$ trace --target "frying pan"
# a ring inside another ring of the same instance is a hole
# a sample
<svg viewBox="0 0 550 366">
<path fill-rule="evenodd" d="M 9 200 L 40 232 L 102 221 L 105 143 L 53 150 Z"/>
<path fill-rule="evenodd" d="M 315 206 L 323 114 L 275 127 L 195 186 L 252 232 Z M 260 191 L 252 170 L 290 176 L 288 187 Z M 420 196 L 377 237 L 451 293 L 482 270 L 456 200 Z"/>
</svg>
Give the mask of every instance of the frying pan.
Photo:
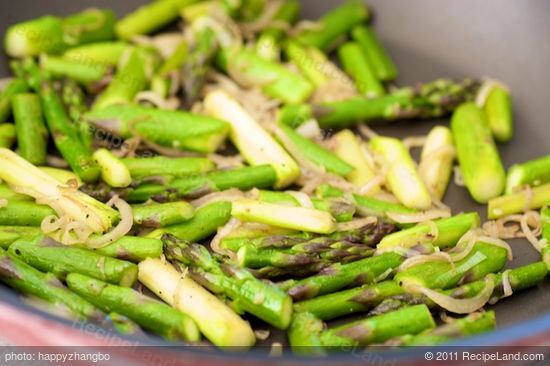
<svg viewBox="0 0 550 366">
<path fill-rule="evenodd" d="M 407 85 L 443 77 L 457 78 L 489 76 L 504 80 L 512 89 L 516 127 L 513 142 L 499 147 L 506 166 L 550 153 L 548 120 L 550 113 L 550 77 L 547 70 L 550 63 L 550 2 L 543 0 L 414 0 L 368 0 L 369 4 L 374 13 L 374 27 L 399 69 L 398 85 Z M 515 344 L 550 344 L 550 280 L 535 288 L 516 294 L 493 307 L 497 315 L 498 331 L 460 342 L 463 344 L 490 345 Z M 0 336 L 19 344 L 37 345 L 52 344 L 95 344 L 71 323 L 28 306 L 14 291 L 0 285 Z M 46 14 L 66 15 L 89 6 L 112 8 L 119 16 L 129 12 L 148 0 L 113 1 L 109 0 L 27 0 L 5 1 L 0 2 L 0 34 L 13 23 Z M 380 134 L 400 137 L 426 134 L 435 124 L 447 124 L 449 120 L 396 122 L 372 127 Z M 456 212 L 476 210 L 485 218 L 487 209 L 474 203 L 465 189 L 451 185 L 444 201 Z M 524 240 L 511 241 L 515 259 L 507 266 L 514 267 L 538 260 L 540 255 Z M 343 1 L 337 0 L 303 0 L 303 18 L 315 18 Z M 156 338 L 149 337 L 129 340 L 151 345 L 169 345 Z M 0 58 L 0 76 L 8 76 L 7 59 L 3 54 Z M 284 335 L 272 329 L 271 336 L 264 344 L 284 340 Z M 238 361 L 232 355 L 226 362 Z M 186 352 L 201 352 L 186 348 Z M 210 353 L 206 358 L 217 356 Z"/>
</svg>

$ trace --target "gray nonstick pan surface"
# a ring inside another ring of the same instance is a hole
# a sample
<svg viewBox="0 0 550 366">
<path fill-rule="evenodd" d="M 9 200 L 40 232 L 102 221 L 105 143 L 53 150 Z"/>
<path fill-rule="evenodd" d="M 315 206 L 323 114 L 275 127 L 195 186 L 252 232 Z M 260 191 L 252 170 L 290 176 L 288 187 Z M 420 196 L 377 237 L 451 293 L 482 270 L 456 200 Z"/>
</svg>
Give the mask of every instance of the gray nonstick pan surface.
<svg viewBox="0 0 550 366">
<path fill-rule="evenodd" d="M 550 1 L 542 0 L 369 0 L 368 4 L 374 14 L 373 26 L 399 68 L 398 85 L 408 85 L 442 77 L 457 78 L 490 76 L 505 81 L 512 89 L 516 127 L 512 142 L 499 147 L 506 167 L 550 152 L 550 56 Z M 147 1 L 143 0 L 114 1 L 110 0 L 21 0 L 13 1 L 1 0 L 0 5 L 0 32 L 3 36 L 7 27 L 14 23 L 46 14 L 65 15 L 90 6 L 111 8 L 121 16 Z M 546 317 L 550 300 L 550 280 L 538 287 L 516 294 L 492 307 L 496 310 L 498 328 L 503 329 L 539 318 L 538 327 L 550 331 L 550 317 Z M 435 124 L 447 124 L 448 120 L 424 122 L 412 121 L 373 126 L 378 133 L 398 137 L 426 134 Z M 486 210 L 472 200 L 465 189 L 451 185 L 444 201 L 453 208 L 453 213 L 476 210 L 486 219 Z M 514 267 L 538 260 L 539 254 L 524 240 L 510 241 L 515 256 L 509 266 Z M 313 19 L 340 3 L 340 0 L 303 0 L 302 18 Z M 29 307 L 10 289 L 0 284 L 0 301 L 57 321 L 56 318 Z M 498 331 L 483 338 L 486 344 L 499 344 L 504 340 L 503 331 Z M 8 76 L 8 58 L 0 54 L 0 77 Z M 285 335 L 273 331 L 266 344 L 283 340 Z M 525 337 L 525 331 L 517 336 Z M 151 339 L 158 345 L 159 339 Z"/>
</svg>

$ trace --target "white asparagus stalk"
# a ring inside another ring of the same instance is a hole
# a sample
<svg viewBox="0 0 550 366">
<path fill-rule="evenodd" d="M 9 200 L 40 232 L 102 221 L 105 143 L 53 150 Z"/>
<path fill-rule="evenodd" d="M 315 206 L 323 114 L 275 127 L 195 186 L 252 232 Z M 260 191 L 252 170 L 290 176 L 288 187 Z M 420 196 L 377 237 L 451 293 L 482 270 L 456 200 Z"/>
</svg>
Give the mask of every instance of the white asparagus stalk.
<svg viewBox="0 0 550 366">
<path fill-rule="evenodd" d="M 271 164 L 275 170 L 277 175 L 277 180 L 275 188 L 283 188 L 293 183 L 300 176 L 300 170 L 298 165 L 292 158 L 259 123 L 250 116 L 236 100 L 223 91 L 214 91 L 207 94 L 204 100 L 204 107 L 209 115 L 229 122 L 231 126 L 230 138 L 247 162 L 252 165 L 256 165 Z"/>
<path fill-rule="evenodd" d="M 242 221 L 255 222 L 266 224 L 278 227 L 322 234 L 330 234 L 336 230 L 336 225 L 334 219 L 329 213 L 313 209 L 301 207 L 292 207 L 279 205 L 247 199 L 240 199 L 232 203 L 232 215 Z"/>
<path fill-rule="evenodd" d="M 431 130 L 426 139 L 421 155 L 419 170 L 420 175 L 428 189 L 436 199 L 441 200 L 448 186 L 453 167 L 453 163 L 456 153 L 454 146 L 452 134 L 449 128 L 442 126 L 436 126 Z"/>
<path fill-rule="evenodd" d="M 167 303 L 191 317 L 197 324 L 202 333 L 215 345 L 221 347 L 230 347 L 249 348 L 255 344 L 255 335 L 249 324 L 241 318 L 230 308 L 215 296 L 188 277 L 179 272 L 170 264 L 158 259 L 149 258 L 139 264 L 139 281 Z"/>
<path fill-rule="evenodd" d="M 428 209 L 431 205 L 431 198 L 427 189 L 419 175 L 415 164 L 409 152 L 400 140 L 393 138 L 377 136 L 370 140 L 369 145 L 372 151 L 381 157 L 387 169 L 386 176 L 386 180 L 391 190 L 398 200 L 407 207 L 422 210 Z"/>
</svg>

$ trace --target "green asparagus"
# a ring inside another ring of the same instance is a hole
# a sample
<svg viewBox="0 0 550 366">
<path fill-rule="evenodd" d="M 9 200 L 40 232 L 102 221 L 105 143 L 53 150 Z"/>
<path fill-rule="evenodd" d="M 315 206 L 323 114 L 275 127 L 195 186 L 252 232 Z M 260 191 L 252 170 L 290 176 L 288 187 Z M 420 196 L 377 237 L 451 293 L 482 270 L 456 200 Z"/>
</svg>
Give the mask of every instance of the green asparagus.
<svg viewBox="0 0 550 366">
<path fill-rule="evenodd" d="M 178 202 L 159 204 L 147 204 L 134 206 L 132 211 L 135 224 L 145 227 L 150 227 L 155 228 L 175 225 L 187 221 L 193 217 L 194 213 L 194 208 L 189 203 L 181 201 L 182 202 Z"/>
<path fill-rule="evenodd" d="M 396 67 L 371 28 L 366 25 L 361 25 L 354 27 L 351 33 L 353 38 L 360 46 L 368 63 L 372 68 L 377 78 L 382 81 L 389 81 L 394 80 L 397 76 L 397 71 Z"/>
<path fill-rule="evenodd" d="M 550 182 L 550 154 L 537 159 L 514 165 L 508 170 L 506 185 L 506 194 L 510 194 L 526 186 L 533 186 L 535 187 L 545 183 Z"/>
<path fill-rule="evenodd" d="M 480 203 L 485 203 L 498 196 L 504 191 L 506 179 L 504 170 L 498 150 L 492 138 L 490 129 L 484 111 L 472 103 L 467 103 L 460 106 L 453 115 L 451 122 L 451 127 L 457 151 L 457 156 L 464 182 L 473 198 Z"/>
<path fill-rule="evenodd" d="M 136 106 L 112 105 L 105 108 L 98 108 L 85 114 L 84 118 L 97 127 L 125 138 L 134 136 L 151 141 L 159 145 L 204 153 L 215 152 L 226 137 L 229 129 L 228 124 L 221 120 L 182 111 L 161 110 Z"/>
<path fill-rule="evenodd" d="M 165 304 L 140 293 L 132 289 L 117 286 L 80 274 L 72 273 L 67 276 L 67 284 L 70 289 L 106 312 L 114 311 L 124 315 L 133 320 L 146 329 L 158 334 L 170 340 L 177 340 L 182 339 L 189 342 L 196 342 L 200 340 L 199 328 L 189 316 Z"/>
<path fill-rule="evenodd" d="M 6 148 L 10 149 L 13 145 L 15 142 L 17 137 L 16 132 L 16 128 L 14 124 L 10 123 L 3 123 L 5 124 L 0 124 L 0 148 Z"/>
<path fill-rule="evenodd" d="M 510 215 L 515 214 L 534 209 L 539 209 L 550 202 L 550 182 L 539 186 L 531 189 L 531 188 L 518 192 L 494 198 L 488 202 L 488 219 L 496 219 Z"/>
<path fill-rule="evenodd" d="M 103 280 L 123 286 L 131 286 L 135 281 L 137 277 L 137 265 L 117 259 L 103 256 L 99 254 L 83 249 L 65 246 L 46 236 L 40 235 L 31 240 L 23 238 L 12 244 L 9 248 L 10 253 L 37 268 L 46 271 L 51 272 L 63 280 L 68 274 L 73 272 L 88 275 Z"/>
<path fill-rule="evenodd" d="M 248 312 L 281 329 L 286 329 L 290 323 L 292 312 L 292 299 L 275 285 L 257 279 L 248 271 L 229 264 L 219 264 L 203 246 L 182 241 L 170 236 L 163 236 L 163 240 L 167 257 L 181 262 L 188 267 L 190 276 L 196 281 L 215 293 L 228 296 L 236 308 Z"/>
</svg>

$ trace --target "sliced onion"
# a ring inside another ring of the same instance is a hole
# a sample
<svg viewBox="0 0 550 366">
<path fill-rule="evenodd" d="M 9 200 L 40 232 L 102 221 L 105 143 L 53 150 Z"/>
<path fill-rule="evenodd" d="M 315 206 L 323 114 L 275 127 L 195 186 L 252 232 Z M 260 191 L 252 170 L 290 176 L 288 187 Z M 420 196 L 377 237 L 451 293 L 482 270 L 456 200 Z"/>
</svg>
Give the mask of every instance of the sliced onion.
<svg viewBox="0 0 550 366">
<path fill-rule="evenodd" d="M 147 102 L 160 109 L 175 110 L 179 108 L 179 100 L 175 98 L 166 99 L 162 98 L 159 94 L 153 91 L 149 90 L 140 92 L 134 97 L 134 101 L 138 103 L 143 102 Z"/>
<path fill-rule="evenodd" d="M 430 221 L 435 219 L 446 218 L 450 217 L 451 213 L 445 210 L 433 209 L 427 211 L 416 213 L 405 213 L 389 212 L 385 215 L 396 223 L 404 224 L 411 223 L 416 223 Z"/>
<path fill-rule="evenodd" d="M 254 331 L 255 337 L 259 340 L 263 340 L 261 341 L 268 339 L 270 335 L 270 330 L 256 330 Z"/>
<path fill-rule="evenodd" d="M 311 30 L 322 30 L 323 28 L 323 24 L 317 21 L 306 20 L 302 20 L 297 22 L 295 26 L 289 30 L 287 34 L 292 37 L 297 35 L 304 31 Z"/>
<path fill-rule="evenodd" d="M 487 304 L 495 288 L 495 281 L 493 276 L 491 274 L 485 278 L 485 287 L 479 294 L 471 298 L 465 299 L 457 299 L 443 294 L 437 291 L 423 287 L 420 287 L 416 290 L 423 294 L 445 310 L 459 314 L 468 314 L 477 311 Z"/>
<path fill-rule="evenodd" d="M 233 188 L 225 191 L 219 192 L 215 192 L 208 194 L 190 202 L 196 210 L 211 203 L 217 202 L 224 201 L 232 202 L 238 199 L 242 199 L 245 194 L 241 191 L 237 189 Z"/>
<path fill-rule="evenodd" d="M 54 215 L 49 215 L 42 220 L 41 225 L 41 231 L 46 234 L 48 234 L 54 232 L 59 229 L 60 229 L 60 223 L 58 217 Z"/>
<path fill-rule="evenodd" d="M 357 128 L 360 135 L 365 138 L 369 140 L 373 138 L 378 136 L 378 135 L 375 131 L 370 128 L 365 124 L 359 124 Z"/>
<path fill-rule="evenodd" d="M 489 95 L 494 87 L 498 86 L 508 91 L 510 90 L 508 86 L 501 81 L 489 78 L 485 78 L 485 79 L 477 93 L 475 100 L 475 103 L 480 107 L 484 106 Z"/>
<path fill-rule="evenodd" d="M 537 251 L 541 252 L 542 248 L 535 234 L 531 229 L 530 224 L 528 220 L 533 218 L 534 222 L 532 226 L 538 226 L 537 230 L 540 232 L 540 216 L 537 212 L 533 211 L 528 211 L 530 212 L 525 213 L 522 218 L 520 222 L 521 229 L 525 237 L 533 246 Z"/>
<path fill-rule="evenodd" d="M 226 225 L 223 226 L 218 229 L 217 233 L 214 237 L 210 243 L 211 249 L 216 253 L 227 256 L 235 260 L 235 253 L 229 250 L 220 247 L 221 240 L 227 236 L 231 234 L 231 232 L 241 225 L 241 221 L 235 218 L 231 218 Z"/>
<path fill-rule="evenodd" d="M 455 268 L 453 260 L 449 254 L 445 252 L 437 252 L 432 254 L 426 255 L 416 255 L 411 257 L 407 259 L 398 267 L 397 271 L 402 272 L 412 267 L 425 263 L 433 262 L 438 261 L 442 261 L 450 263 L 453 269 L 453 273 L 455 270 Z"/>
<path fill-rule="evenodd" d="M 239 167 L 243 165 L 244 161 L 243 157 L 241 155 L 229 156 L 225 156 L 217 154 L 212 153 L 207 155 L 208 159 L 214 162 L 218 170 Z"/>
<path fill-rule="evenodd" d="M 349 231 L 361 228 L 365 226 L 377 223 L 378 219 L 377 218 L 373 216 L 368 216 L 370 217 L 367 217 L 356 219 L 346 222 L 337 223 L 336 228 L 337 226 L 337 231 Z"/>
<path fill-rule="evenodd" d="M 367 196 L 369 196 L 369 195 L 373 189 L 380 187 L 385 181 L 385 177 L 382 175 L 378 174 L 371 179 L 365 184 L 359 188 L 359 194 Z"/>
<path fill-rule="evenodd" d="M 393 271 L 392 267 L 385 270 L 385 271 L 375 278 L 375 283 L 383 281 L 388 278 L 388 277 Z"/>
<path fill-rule="evenodd" d="M 502 280 L 503 291 L 503 295 L 499 297 L 497 296 L 492 297 L 489 301 L 489 304 L 493 305 L 503 298 L 509 297 L 513 294 L 513 290 L 510 282 L 509 275 L 511 271 L 512 270 L 507 270 L 502 273 L 501 282 Z"/>
<path fill-rule="evenodd" d="M 304 192 L 292 191 L 286 191 L 288 194 L 295 198 L 302 207 L 313 209 L 315 207 L 314 206 L 311 199 L 309 195 L 305 194 Z"/>
<path fill-rule="evenodd" d="M 507 256 L 509 260 L 513 260 L 513 255 L 512 250 L 509 244 L 502 240 L 497 238 L 492 237 L 479 234 L 479 229 L 468 231 L 459 241 L 457 245 L 450 253 L 459 253 L 452 255 L 454 263 L 463 259 L 472 251 L 474 246 L 477 242 L 481 242 L 500 247 L 506 250 L 508 254 Z M 467 242 L 466 248 L 462 249 L 463 243 Z"/>
<path fill-rule="evenodd" d="M 88 247 L 97 249 L 108 245 L 117 240 L 125 235 L 131 230 L 133 223 L 133 217 L 132 210 L 131 206 L 122 199 L 118 198 L 114 203 L 114 206 L 119 210 L 120 216 L 120 221 L 117 226 L 107 233 L 103 235 L 96 238 L 89 238 L 86 244 Z"/>
<path fill-rule="evenodd" d="M 263 10 L 261 14 L 252 22 L 241 24 L 241 28 L 244 32 L 253 33 L 261 31 L 268 27 L 271 27 L 275 16 L 284 2 L 280 0 L 272 0 L 267 2 L 266 2 Z M 285 22 L 287 25 L 287 29 L 291 26 Z"/>
</svg>

